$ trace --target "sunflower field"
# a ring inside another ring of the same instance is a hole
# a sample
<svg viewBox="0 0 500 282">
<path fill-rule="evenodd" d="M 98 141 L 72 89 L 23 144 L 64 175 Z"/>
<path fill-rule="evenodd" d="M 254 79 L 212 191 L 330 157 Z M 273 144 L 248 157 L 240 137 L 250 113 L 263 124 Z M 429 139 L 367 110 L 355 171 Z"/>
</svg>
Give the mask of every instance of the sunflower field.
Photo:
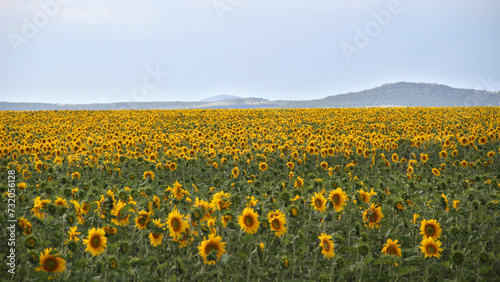
<svg viewBox="0 0 500 282">
<path fill-rule="evenodd" d="M 372 281 L 499 280 L 500 273 L 500 107 L 470 107 L 466 108 L 376 108 L 320 109 L 198 110 L 77 111 L 0 112 L 0 170 L 2 211 L 0 221 L 7 226 L 15 221 L 15 229 L 1 228 L 2 280 L 33 281 L 52 279 L 67 281 L 101 280 L 106 281 L 177 281 L 200 280 L 263 281 L 303 280 L 326 281 Z"/>
</svg>

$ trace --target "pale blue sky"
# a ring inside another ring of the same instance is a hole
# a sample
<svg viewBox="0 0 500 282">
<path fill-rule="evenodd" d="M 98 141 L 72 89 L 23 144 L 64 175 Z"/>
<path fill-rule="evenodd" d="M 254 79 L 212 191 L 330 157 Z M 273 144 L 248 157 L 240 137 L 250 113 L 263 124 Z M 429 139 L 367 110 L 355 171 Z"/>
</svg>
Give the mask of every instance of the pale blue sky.
<svg viewBox="0 0 500 282">
<path fill-rule="evenodd" d="M 460 88 L 500 90 L 500 1 L 484 0 L 467 1 L 463 0 L 370 0 L 175 0 L 155 1 L 121 0 L 0 0 L 0 102 L 99 103 L 136 101 L 194 101 L 221 94 L 284 100 L 313 99 L 376 87 L 385 83 L 402 81 L 438 83 Z"/>
</svg>

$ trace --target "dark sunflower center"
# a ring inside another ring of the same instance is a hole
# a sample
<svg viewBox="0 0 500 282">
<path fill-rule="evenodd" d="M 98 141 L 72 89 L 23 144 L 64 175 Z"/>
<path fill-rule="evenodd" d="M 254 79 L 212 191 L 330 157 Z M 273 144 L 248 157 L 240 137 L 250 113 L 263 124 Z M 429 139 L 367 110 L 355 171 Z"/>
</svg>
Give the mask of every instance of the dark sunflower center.
<svg viewBox="0 0 500 282">
<path fill-rule="evenodd" d="M 249 216 L 245 217 L 245 218 L 244 222 L 247 227 L 249 227 L 253 226 L 253 219 Z"/>
<path fill-rule="evenodd" d="M 217 245 L 213 244 L 214 243 L 211 243 L 207 244 L 207 245 L 205 249 L 207 254 L 207 256 L 210 252 L 215 251 L 216 253 L 217 249 Z"/>
<path fill-rule="evenodd" d="M 158 239 L 159 238 L 161 234 L 152 233 L 152 235 L 154 239 Z"/>
<path fill-rule="evenodd" d="M 432 254 L 436 253 L 436 249 L 433 245 L 429 245 L 428 247 L 427 245 L 426 251 L 427 249 L 427 253 Z"/>
<path fill-rule="evenodd" d="M 100 247 L 101 243 L 101 241 L 99 237 L 93 237 L 90 242 L 92 247 L 95 248 L 96 248 Z"/>
<path fill-rule="evenodd" d="M 333 202 L 336 204 L 338 204 L 340 200 L 338 195 L 335 195 L 333 198 Z"/>
<path fill-rule="evenodd" d="M 427 226 L 425 229 L 425 231 L 426 235 L 431 237 L 434 236 L 435 232 L 435 231 L 434 227 L 430 226 Z"/>
<path fill-rule="evenodd" d="M 56 270 L 58 266 L 58 262 L 57 261 L 54 257 L 50 257 L 45 261 L 44 266 L 45 270 L 49 271 L 47 272 L 52 272 Z"/>
<path fill-rule="evenodd" d="M 181 225 L 180 221 L 177 219 L 173 219 L 172 222 L 172 226 L 174 230 L 174 231 L 178 231 L 180 229 Z"/>
<path fill-rule="evenodd" d="M 387 253 L 392 255 L 396 255 L 397 254 L 397 250 L 396 247 L 391 245 L 391 247 L 390 245 L 387 249 Z"/>
<path fill-rule="evenodd" d="M 327 241 L 323 241 L 323 249 L 328 252 L 330 249 L 330 247 Z"/>
<path fill-rule="evenodd" d="M 32 238 L 31 238 L 27 240 L 26 243 L 27 246 L 32 247 L 36 245 L 34 244 L 36 244 L 34 239 Z"/>
<path fill-rule="evenodd" d="M 281 225 L 278 219 L 274 219 L 271 224 L 274 229 L 280 229 Z"/>
<path fill-rule="evenodd" d="M 371 210 L 371 214 L 369 214 L 369 221 L 372 222 L 376 222 L 378 218 L 376 212 L 372 211 Z"/>
<path fill-rule="evenodd" d="M 320 199 L 316 199 L 315 202 L 316 207 L 321 207 L 322 205 L 322 201 Z"/>
<path fill-rule="evenodd" d="M 148 220 L 144 217 L 140 217 L 138 221 L 140 225 L 144 226 L 146 224 L 146 220 Z"/>
<path fill-rule="evenodd" d="M 194 215 L 195 219 L 199 219 L 201 217 L 201 213 L 199 212 L 195 212 Z"/>
</svg>

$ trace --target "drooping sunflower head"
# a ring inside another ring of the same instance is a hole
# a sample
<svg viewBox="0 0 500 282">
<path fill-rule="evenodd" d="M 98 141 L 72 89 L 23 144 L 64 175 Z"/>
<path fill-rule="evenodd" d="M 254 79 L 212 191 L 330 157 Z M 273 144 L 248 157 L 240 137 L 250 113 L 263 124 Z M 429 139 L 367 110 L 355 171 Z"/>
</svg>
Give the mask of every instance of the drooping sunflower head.
<svg viewBox="0 0 500 282">
<path fill-rule="evenodd" d="M 441 235 L 442 230 L 439 223 L 434 219 L 428 220 L 423 220 L 421 221 L 420 234 L 423 235 L 424 239 L 426 238 L 439 239 Z"/>
<path fill-rule="evenodd" d="M 432 237 L 427 237 L 429 238 L 424 238 L 421 243 L 421 246 L 419 247 L 425 255 L 425 258 L 430 257 L 434 257 L 438 258 L 441 256 L 440 252 L 444 250 L 440 248 L 441 244 L 439 240 L 435 241 Z"/>
<path fill-rule="evenodd" d="M 393 241 L 392 239 L 388 239 L 381 252 L 387 255 L 395 255 L 399 257 L 402 257 L 400 246 L 401 245 L 396 243 L 398 243 L 398 240 L 397 239 Z"/>
<path fill-rule="evenodd" d="M 152 232 L 151 232 L 148 237 L 150 240 L 150 244 L 155 247 L 160 245 L 162 244 L 163 234 L 160 233 L 160 234 Z"/>
<path fill-rule="evenodd" d="M 241 228 L 245 232 L 249 234 L 253 234 L 257 231 L 260 224 L 259 220 L 258 219 L 258 214 L 250 207 L 246 207 L 243 211 L 241 215 L 238 215 L 238 222 Z"/>
<path fill-rule="evenodd" d="M 66 268 L 66 262 L 63 258 L 59 257 L 59 253 L 56 253 L 52 252 L 52 248 L 46 248 L 41 254 L 39 260 L 39 264 L 40 266 L 36 268 L 36 271 L 44 271 L 52 273 L 57 272 L 63 272 Z"/>
<path fill-rule="evenodd" d="M 442 205 L 445 210 L 445 211 L 449 211 L 448 199 L 447 198 L 445 194 L 443 192 L 442 195 L 441 201 Z"/>
<path fill-rule="evenodd" d="M 142 210 L 142 211 L 139 212 L 139 216 L 135 219 L 135 224 L 136 228 L 141 229 L 146 229 L 147 227 L 147 225 L 150 221 L 150 213 Z"/>
<path fill-rule="evenodd" d="M 401 202 L 396 202 L 395 206 L 394 206 L 397 212 L 398 211 L 403 211 L 405 208 Z"/>
<path fill-rule="evenodd" d="M 89 230 L 87 239 L 83 239 L 83 244 L 87 245 L 85 251 L 89 252 L 94 256 L 96 256 L 102 254 L 107 246 L 107 238 L 105 237 L 105 233 L 104 229 L 100 228 L 96 229 L 97 228 L 91 228 L 93 229 Z"/>
</svg>

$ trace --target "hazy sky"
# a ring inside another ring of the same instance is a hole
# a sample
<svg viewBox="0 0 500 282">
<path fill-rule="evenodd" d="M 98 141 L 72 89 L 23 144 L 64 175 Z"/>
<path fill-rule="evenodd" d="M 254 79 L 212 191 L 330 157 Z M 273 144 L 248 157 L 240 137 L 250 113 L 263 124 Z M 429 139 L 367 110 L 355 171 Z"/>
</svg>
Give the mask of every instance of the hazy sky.
<svg viewBox="0 0 500 282">
<path fill-rule="evenodd" d="M 492 0 L 382 0 L 166 0 L 162 1 L 114 0 L 0 0 L 0 101 L 19 102 L 82 103 L 99 103 L 137 101 L 193 101 L 222 94 L 285 100 L 294 100 L 318 98 L 376 87 L 385 83 L 402 81 L 439 83 L 461 88 L 500 90 L 500 1 Z"/>
</svg>

